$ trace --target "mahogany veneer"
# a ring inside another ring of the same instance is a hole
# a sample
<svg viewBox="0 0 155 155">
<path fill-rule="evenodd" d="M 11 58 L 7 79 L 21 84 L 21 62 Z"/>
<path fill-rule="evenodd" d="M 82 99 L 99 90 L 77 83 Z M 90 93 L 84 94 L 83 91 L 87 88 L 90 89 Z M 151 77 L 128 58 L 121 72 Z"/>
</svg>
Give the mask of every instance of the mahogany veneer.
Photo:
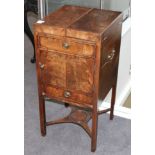
<svg viewBox="0 0 155 155">
<path fill-rule="evenodd" d="M 36 63 L 38 82 L 39 105 L 40 113 L 40 121 L 41 133 L 44 137 L 46 134 L 46 126 L 61 123 L 74 123 L 83 127 L 91 138 L 91 152 L 96 150 L 98 115 L 110 111 L 110 119 L 113 119 L 113 115 L 115 99 L 118 67 L 121 36 L 122 20 L 122 13 L 118 12 L 74 6 L 68 6 L 68 5 L 61 8 L 45 17 L 43 23 L 34 23 L 34 31 L 36 55 Z M 45 99 L 54 99 L 71 105 L 72 110 L 70 114 L 64 118 L 46 123 L 45 104 Z M 104 99 L 112 87 L 112 92 L 111 107 L 102 111 L 98 111 L 98 102 L 104 101 Z M 92 118 L 92 128 L 90 129 L 86 123 Z"/>
</svg>

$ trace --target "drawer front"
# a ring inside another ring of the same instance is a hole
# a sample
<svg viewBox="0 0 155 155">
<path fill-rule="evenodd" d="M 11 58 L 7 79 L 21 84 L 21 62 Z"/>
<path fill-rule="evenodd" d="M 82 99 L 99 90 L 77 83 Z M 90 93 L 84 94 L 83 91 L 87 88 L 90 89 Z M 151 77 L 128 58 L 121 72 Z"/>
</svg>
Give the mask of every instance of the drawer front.
<svg viewBox="0 0 155 155">
<path fill-rule="evenodd" d="M 76 41 L 72 39 L 66 38 L 58 38 L 50 37 L 40 36 L 39 41 L 39 46 L 42 47 L 48 48 L 48 50 L 56 50 L 58 52 L 65 52 L 63 53 L 78 55 L 89 56 L 93 57 L 94 56 L 94 52 L 95 48 L 94 45 L 92 45 L 84 43 L 84 44 L 80 42 Z"/>
<path fill-rule="evenodd" d="M 90 105 L 91 107 L 93 98 L 92 96 L 88 96 L 83 94 L 78 93 L 74 91 L 67 90 L 60 88 L 48 86 L 46 86 L 45 91 L 45 95 L 50 98 L 51 98 L 64 102 L 81 104 L 85 104 L 89 106 Z"/>
</svg>

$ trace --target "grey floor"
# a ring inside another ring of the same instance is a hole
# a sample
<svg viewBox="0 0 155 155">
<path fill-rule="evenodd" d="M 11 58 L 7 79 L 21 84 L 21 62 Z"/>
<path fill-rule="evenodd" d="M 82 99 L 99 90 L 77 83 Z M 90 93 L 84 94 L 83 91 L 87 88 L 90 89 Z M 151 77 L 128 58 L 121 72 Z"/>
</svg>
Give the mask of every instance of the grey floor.
<svg viewBox="0 0 155 155">
<path fill-rule="evenodd" d="M 24 47 L 25 53 L 25 66 L 24 70 L 25 76 L 24 83 L 25 81 L 25 109 L 24 113 L 25 117 L 25 125 L 24 123 L 25 131 L 24 135 L 25 139 L 25 155 L 88 155 L 92 154 L 97 155 L 131 155 L 131 121 L 129 120 L 118 117 L 115 116 L 114 120 L 112 121 L 109 120 L 109 116 L 110 115 L 106 114 L 99 116 L 98 129 L 98 134 L 97 149 L 95 153 L 91 153 L 90 148 L 90 139 L 83 129 L 73 124 L 64 124 L 51 126 L 47 127 L 47 133 L 46 137 L 41 137 L 39 127 L 38 99 L 37 94 L 37 86 L 36 77 L 35 64 L 30 64 L 30 59 L 33 54 L 33 49 L 31 44 L 27 36 L 25 34 L 24 38 L 25 48 Z M 63 105 L 51 102 L 47 102 L 46 105 L 47 120 L 54 119 L 63 116 L 70 112 L 69 108 L 65 108 Z M 29 22 L 32 23 L 36 21 L 36 17 L 29 13 Z"/>
</svg>

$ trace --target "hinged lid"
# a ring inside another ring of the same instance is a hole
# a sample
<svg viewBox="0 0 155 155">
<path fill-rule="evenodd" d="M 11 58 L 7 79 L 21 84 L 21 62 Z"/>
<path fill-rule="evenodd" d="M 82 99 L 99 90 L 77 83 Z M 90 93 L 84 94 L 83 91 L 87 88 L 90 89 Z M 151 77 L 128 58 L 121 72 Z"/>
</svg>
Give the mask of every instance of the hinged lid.
<svg viewBox="0 0 155 155">
<path fill-rule="evenodd" d="M 72 6 L 66 5 L 45 17 L 43 23 L 35 23 L 34 25 L 34 29 L 35 31 L 49 34 L 54 35 L 65 36 L 82 39 L 90 40 L 95 41 L 107 28 L 109 26 L 120 17 L 121 12 L 117 12 L 113 11 L 103 10 L 92 8 L 81 7 L 77 6 Z"/>
</svg>

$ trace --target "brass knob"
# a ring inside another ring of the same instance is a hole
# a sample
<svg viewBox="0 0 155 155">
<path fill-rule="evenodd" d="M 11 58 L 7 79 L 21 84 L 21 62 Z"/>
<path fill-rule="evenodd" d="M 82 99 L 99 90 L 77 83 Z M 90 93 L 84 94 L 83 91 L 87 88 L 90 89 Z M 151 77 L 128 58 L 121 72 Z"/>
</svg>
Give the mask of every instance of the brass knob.
<svg viewBox="0 0 155 155">
<path fill-rule="evenodd" d="M 69 96 L 70 98 L 71 94 L 69 91 L 65 91 L 64 93 L 64 97 L 68 98 Z"/>
<path fill-rule="evenodd" d="M 63 43 L 63 47 L 66 49 L 67 49 L 71 46 L 67 43 Z"/>
<path fill-rule="evenodd" d="M 40 63 L 39 64 L 40 68 L 43 69 L 45 65 Z"/>
<path fill-rule="evenodd" d="M 111 59 L 112 57 L 111 53 L 109 56 L 108 54 L 108 59 Z"/>
<path fill-rule="evenodd" d="M 114 49 L 113 48 L 110 54 L 108 54 L 107 58 L 108 60 L 112 60 L 115 54 L 116 50 Z"/>
<path fill-rule="evenodd" d="M 112 53 L 115 53 L 117 51 L 114 49 L 113 48 Z"/>
<path fill-rule="evenodd" d="M 106 35 L 103 40 L 104 40 L 104 41 L 108 39 L 108 37 Z"/>
<path fill-rule="evenodd" d="M 46 95 L 45 92 L 42 92 L 42 96 L 45 96 Z"/>
</svg>

